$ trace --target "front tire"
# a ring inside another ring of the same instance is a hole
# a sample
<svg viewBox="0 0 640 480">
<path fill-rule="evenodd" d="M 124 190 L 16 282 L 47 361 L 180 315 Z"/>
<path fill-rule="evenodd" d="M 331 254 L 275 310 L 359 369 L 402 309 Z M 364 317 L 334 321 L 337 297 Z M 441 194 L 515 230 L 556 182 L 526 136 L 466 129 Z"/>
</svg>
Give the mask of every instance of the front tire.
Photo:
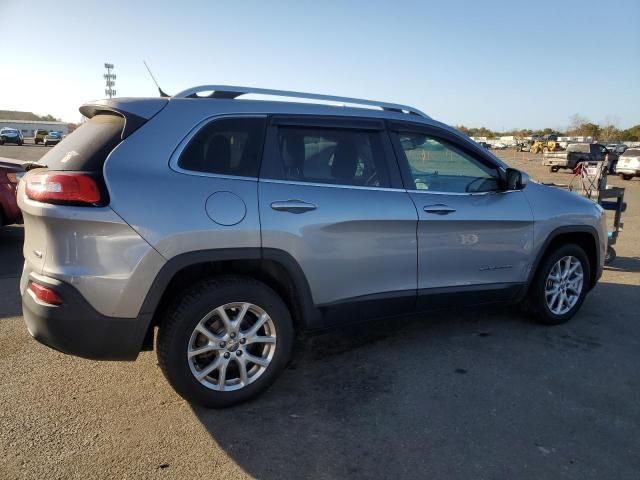
<svg viewBox="0 0 640 480">
<path fill-rule="evenodd" d="M 174 389 L 187 401 L 209 408 L 223 408 L 243 402 L 257 395 L 270 386 L 285 367 L 290 358 L 294 339 L 294 329 L 288 308 L 279 296 L 268 286 L 249 277 L 219 276 L 201 282 L 184 291 L 168 308 L 161 322 L 157 342 L 157 353 L 160 366 L 165 376 Z"/>
<path fill-rule="evenodd" d="M 528 295 L 527 303 L 535 321 L 547 325 L 556 325 L 564 323 L 571 319 L 580 308 L 588 291 L 590 278 L 590 265 L 585 252 L 580 246 L 573 244 L 566 244 L 546 255 L 535 276 Z"/>
</svg>

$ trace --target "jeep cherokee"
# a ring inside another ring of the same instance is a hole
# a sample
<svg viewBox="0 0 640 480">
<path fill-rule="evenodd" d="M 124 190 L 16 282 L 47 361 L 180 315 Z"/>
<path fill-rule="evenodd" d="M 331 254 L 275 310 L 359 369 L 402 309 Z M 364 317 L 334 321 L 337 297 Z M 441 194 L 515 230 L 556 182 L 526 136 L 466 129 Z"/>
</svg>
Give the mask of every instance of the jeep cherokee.
<svg viewBox="0 0 640 480">
<path fill-rule="evenodd" d="M 18 199 L 25 223 L 24 265 L 21 286 L 24 317 L 29 333 L 39 341 L 62 352 L 92 359 L 131 360 L 155 345 L 162 371 L 176 391 L 189 401 L 210 407 L 223 407 L 246 400 L 269 387 L 288 362 L 297 332 L 318 330 L 368 318 L 396 316 L 443 306 L 508 302 L 525 304 L 539 323 L 560 324 L 573 316 L 601 275 L 606 244 L 603 209 L 573 193 L 535 183 L 462 134 L 411 107 L 358 99 L 238 87 L 205 86 L 192 88 L 170 98 L 112 99 L 93 102 L 79 108 L 89 120 L 45 155 L 20 181 Z M 316 100 L 325 104 L 274 101 L 273 96 Z M 267 95 L 270 100 L 240 98 L 247 94 Z"/>
</svg>

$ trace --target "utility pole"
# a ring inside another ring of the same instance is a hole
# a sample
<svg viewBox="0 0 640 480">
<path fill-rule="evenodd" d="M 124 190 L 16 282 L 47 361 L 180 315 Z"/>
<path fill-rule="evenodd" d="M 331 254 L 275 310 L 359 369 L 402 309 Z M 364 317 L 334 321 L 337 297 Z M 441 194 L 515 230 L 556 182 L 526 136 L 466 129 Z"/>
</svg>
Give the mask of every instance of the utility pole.
<svg viewBox="0 0 640 480">
<path fill-rule="evenodd" d="M 105 80 L 105 86 L 106 84 L 105 93 L 109 98 L 111 98 L 116 95 L 116 90 L 114 89 L 115 85 L 116 75 L 111 71 L 114 70 L 114 65 L 109 63 L 104 63 L 104 66 L 107 71 L 103 76 Z"/>
</svg>

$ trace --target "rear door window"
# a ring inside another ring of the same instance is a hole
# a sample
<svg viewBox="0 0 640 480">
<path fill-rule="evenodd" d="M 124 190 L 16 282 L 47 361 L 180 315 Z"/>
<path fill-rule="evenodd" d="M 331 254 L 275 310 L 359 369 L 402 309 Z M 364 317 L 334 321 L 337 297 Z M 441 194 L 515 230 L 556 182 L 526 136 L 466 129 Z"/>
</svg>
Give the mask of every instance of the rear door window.
<svg viewBox="0 0 640 480">
<path fill-rule="evenodd" d="M 201 172 L 224 175 L 254 177 L 258 176 L 264 138 L 266 118 L 224 118 L 213 120 L 200 129 L 189 142 L 179 157 L 178 166 L 182 169 Z"/>
<path fill-rule="evenodd" d="M 282 169 L 282 176 L 285 180 L 327 184 L 336 184 L 369 187 L 390 187 L 389 175 L 380 131 L 368 131 L 352 129 L 287 126 L 279 126 L 277 136 L 277 143 Z"/>
</svg>

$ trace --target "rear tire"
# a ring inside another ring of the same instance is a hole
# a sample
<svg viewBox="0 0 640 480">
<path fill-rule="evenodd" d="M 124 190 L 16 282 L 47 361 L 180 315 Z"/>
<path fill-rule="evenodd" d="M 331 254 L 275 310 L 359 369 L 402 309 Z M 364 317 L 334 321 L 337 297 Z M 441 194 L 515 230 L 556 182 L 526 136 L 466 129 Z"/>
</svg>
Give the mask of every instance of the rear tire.
<svg viewBox="0 0 640 480">
<path fill-rule="evenodd" d="M 172 387 L 187 401 L 209 408 L 223 408 L 243 402 L 257 395 L 269 387 L 283 370 L 290 358 L 294 339 L 294 329 L 288 308 L 279 296 L 268 286 L 251 278 L 227 275 L 205 280 L 185 290 L 170 304 L 161 320 L 157 342 L 157 353 L 160 367 Z M 259 322 L 263 322 L 255 333 L 250 332 Z M 235 325 L 232 329 L 225 326 Z"/>
<path fill-rule="evenodd" d="M 526 301 L 528 310 L 536 322 L 547 325 L 556 325 L 564 323 L 571 319 L 580 308 L 589 289 L 590 275 L 590 265 L 586 254 L 582 248 L 575 244 L 566 244 L 547 254 L 538 269 L 529 290 L 528 297 Z M 574 272 L 563 277 L 564 268 L 568 265 L 567 272 Z"/>
<path fill-rule="evenodd" d="M 624 174 L 620 173 L 619 176 L 622 179 L 626 181 L 628 181 L 632 179 L 633 177 L 632 175 Z"/>
<path fill-rule="evenodd" d="M 550 168 L 550 172 L 555 173 L 559 171 L 559 167 L 553 166 L 551 167 Z"/>
</svg>

